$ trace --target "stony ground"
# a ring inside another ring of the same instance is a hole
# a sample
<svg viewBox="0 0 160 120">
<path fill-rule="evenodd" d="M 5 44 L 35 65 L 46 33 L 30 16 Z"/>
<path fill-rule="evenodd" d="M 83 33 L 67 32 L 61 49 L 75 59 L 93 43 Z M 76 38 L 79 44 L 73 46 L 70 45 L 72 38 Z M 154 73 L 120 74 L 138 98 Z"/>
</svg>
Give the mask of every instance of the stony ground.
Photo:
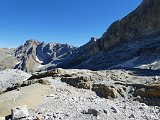
<svg viewBox="0 0 160 120">
<path fill-rule="evenodd" d="M 63 83 L 59 80 L 57 79 L 47 78 L 51 81 L 51 85 L 53 88 L 46 97 L 44 97 L 41 104 L 36 107 L 35 112 L 44 119 L 47 120 L 56 120 L 60 119 L 65 120 L 98 120 L 96 119 L 103 120 L 126 120 L 130 119 L 135 120 L 143 120 L 141 119 L 148 120 L 156 120 L 160 119 L 160 107 L 152 106 L 147 106 L 146 104 L 128 100 L 121 99 L 117 99 L 113 100 L 109 99 L 101 98 L 95 94 L 96 93 L 90 90 L 80 89 L 78 89 L 70 86 L 65 83 Z"/>
<path fill-rule="evenodd" d="M 37 73 L 31 77 L 33 81 L 40 80 L 41 84 L 37 83 L 29 84 L 26 86 L 4 93 L 0 95 L 0 115 L 4 117 L 10 114 L 14 114 L 10 112 L 13 107 L 26 105 L 28 106 L 29 114 L 22 120 L 34 120 L 32 119 L 39 120 L 160 120 L 160 107 L 155 105 L 148 105 L 142 102 L 140 96 L 136 97 L 129 93 L 128 92 L 129 88 L 133 90 L 133 87 L 129 86 L 124 86 L 124 84 L 138 85 L 142 85 L 159 83 L 160 77 L 157 73 L 155 75 L 137 74 L 139 73 L 134 71 L 128 70 L 111 70 L 101 71 L 79 70 L 69 70 L 57 69 L 49 72 Z M 104 92 L 105 96 L 100 96 L 97 91 L 93 89 L 94 85 L 105 85 L 105 89 L 99 89 L 102 93 Z M 119 94 L 118 89 L 125 87 L 126 92 Z M 156 96 L 157 102 L 159 99 L 159 95 L 157 92 Z M 111 94 L 106 93 L 111 91 Z M 28 78 L 31 76 L 27 74 Z"/>
<path fill-rule="evenodd" d="M 0 71 L 0 92 L 6 91 L 5 90 L 9 87 L 11 87 L 17 83 L 22 83 L 22 82 L 27 80 L 27 77 L 28 79 L 31 75 L 27 73 L 20 70 L 14 69 L 7 69 L 3 71 Z"/>
</svg>

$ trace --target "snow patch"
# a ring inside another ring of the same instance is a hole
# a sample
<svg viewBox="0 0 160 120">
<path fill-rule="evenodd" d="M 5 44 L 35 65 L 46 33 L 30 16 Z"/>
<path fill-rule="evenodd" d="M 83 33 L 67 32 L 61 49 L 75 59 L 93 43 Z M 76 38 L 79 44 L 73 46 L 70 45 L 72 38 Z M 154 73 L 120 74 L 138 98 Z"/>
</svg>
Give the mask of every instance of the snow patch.
<svg viewBox="0 0 160 120">
<path fill-rule="evenodd" d="M 44 67 L 46 65 L 39 65 L 37 68 L 39 69 L 40 68 Z"/>
<path fill-rule="evenodd" d="M 36 61 L 40 63 L 43 63 L 43 61 L 39 60 L 39 59 L 36 55 Z"/>
<path fill-rule="evenodd" d="M 18 65 L 22 62 L 17 62 L 16 65 Z"/>
<path fill-rule="evenodd" d="M 138 60 L 137 59 L 140 57 L 137 57 L 133 58 L 121 64 L 119 64 L 113 67 L 134 67 L 135 66 L 134 62 Z"/>
<path fill-rule="evenodd" d="M 145 69 L 150 69 L 155 66 L 159 66 L 157 65 L 160 64 L 160 60 L 155 60 L 157 61 L 152 62 L 149 64 L 145 64 L 138 66 L 138 68 Z"/>
</svg>

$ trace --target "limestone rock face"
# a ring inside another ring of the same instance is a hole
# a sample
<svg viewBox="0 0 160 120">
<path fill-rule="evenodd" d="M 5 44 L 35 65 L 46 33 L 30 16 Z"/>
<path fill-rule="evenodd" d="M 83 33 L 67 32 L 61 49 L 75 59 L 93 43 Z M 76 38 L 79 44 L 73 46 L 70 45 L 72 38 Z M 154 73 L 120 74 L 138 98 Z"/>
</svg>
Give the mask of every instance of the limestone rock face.
<svg viewBox="0 0 160 120">
<path fill-rule="evenodd" d="M 113 45 L 117 44 L 122 41 L 129 40 L 131 39 L 142 35 L 151 34 L 160 30 L 160 20 L 159 22 L 160 16 L 160 1 L 158 0 L 144 0 L 140 6 L 134 11 L 127 16 L 122 19 L 117 21 L 113 23 L 103 35 L 102 37 L 104 45 L 104 49 L 106 49 L 113 46 Z"/>
</svg>

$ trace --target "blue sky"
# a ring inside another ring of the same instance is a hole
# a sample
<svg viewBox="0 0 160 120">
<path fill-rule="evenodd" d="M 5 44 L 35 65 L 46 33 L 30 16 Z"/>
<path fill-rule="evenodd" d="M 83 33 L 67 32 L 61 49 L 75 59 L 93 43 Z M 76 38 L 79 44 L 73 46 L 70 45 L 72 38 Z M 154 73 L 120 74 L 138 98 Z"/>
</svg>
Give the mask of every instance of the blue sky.
<svg viewBox="0 0 160 120">
<path fill-rule="evenodd" d="M 67 43 L 76 46 L 80 46 L 84 44 L 89 41 L 91 37 L 97 37 L 97 38 L 101 37 L 111 23 L 118 19 L 122 18 L 135 9 L 143 0 L 0 0 L 0 47 L 16 47 L 23 43 L 29 39 L 34 39 L 48 43 L 49 42 Z"/>
</svg>

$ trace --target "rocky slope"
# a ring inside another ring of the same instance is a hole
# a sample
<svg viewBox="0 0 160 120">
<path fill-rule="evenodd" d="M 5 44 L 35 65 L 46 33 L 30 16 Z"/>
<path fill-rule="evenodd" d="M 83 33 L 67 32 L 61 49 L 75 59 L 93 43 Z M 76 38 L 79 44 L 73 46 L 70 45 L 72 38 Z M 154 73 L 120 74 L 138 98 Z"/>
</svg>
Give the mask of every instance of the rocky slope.
<svg viewBox="0 0 160 120">
<path fill-rule="evenodd" d="M 115 120 L 115 119 L 119 120 L 123 119 L 130 120 L 128 119 L 145 120 L 158 120 L 160 117 L 160 113 L 159 100 L 160 96 L 159 91 L 160 87 L 159 83 L 160 79 L 160 76 L 156 76 L 158 73 L 154 72 L 149 77 L 137 74 L 137 71 L 132 70 L 111 70 L 97 71 L 85 70 L 71 69 L 67 70 L 63 69 L 55 69 L 50 71 L 36 73 L 31 76 L 27 81 L 32 81 L 30 85 L 20 87 L 17 91 L 17 89 L 4 93 L 0 95 L 0 116 L 13 119 L 28 120 L 26 119 L 35 120 L 56 120 L 65 119 L 72 120 L 76 119 L 83 120 L 104 120 L 108 119 Z M 34 82 L 33 81 L 37 81 L 38 79 L 42 80 L 41 84 Z M 19 82 L 20 85 L 24 83 Z M 26 104 L 29 108 L 27 110 Z"/>
<path fill-rule="evenodd" d="M 144 0 L 140 6 L 134 11 L 122 19 L 117 21 L 110 26 L 100 39 L 93 38 L 86 44 L 78 48 L 73 47 L 66 44 L 59 44 L 51 43 L 47 44 L 32 40 L 26 41 L 25 44 L 15 49 L 0 49 L 0 70 L 3 70 L 7 68 L 17 68 L 21 70 L 9 69 L 0 72 L 0 120 L 49 120 L 120 120 L 160 120 L 160 38 L 160 20 L 160 0 Z M 63 68 L 73 68 L 75 69 L 61 69 Z M 32 72 L 32 75 L 29 74 L 25 72 Z M 56 67 L 62 67 L 62 68 L 52 69 Z"/>
<path fill-rule="evenodd" d="M 135 67 L 155 69 L 159 69 L 160 67 L 160 61 L 159 63 L 160 57 L 159 53 L 160 43 L 160 1 L 158 0 L 144 0 L 140 6 L 135 10 L 131 13 L 122 19 L 115 22 L 110 26 L 100 39 L 96 39 L 92 38 L 90 42 L 79 48 L 68 58 L 64 59 L 63 63 L 59 65 L 59 67 L 70 68 L 84 68 L 96 70 L 113 68 L 124 67 L 131 67 L 131 68 Z"/>
<path fill-rule="evenodd" d="M 48 70 L 58 67 L 65 68 L 75 68 L 84 69 L 101 70 L 115 68 L 134 68 L 151 69 L 155 70 L 160 69 L 160 18 L 160 0 L 144 0 L 140 6 L 135 10 L 125 17 L 113 23 L 106 31 L 101 38 L 97 39 L 93 37 L 89 42 L 82 46 L 78 48 L 73 47 L 66 44 L 57 44 L 51 43 L 47 44 L 32 40 L 27 41 L 25 44 L 19 47 L 13 52 L 12 56 L 9 56 L 1 60 L 2 64 L 1 69 L 5 69 L 6 65 L 7 59 L 11 60 L 11 65 L 8 65 L 9 68 L 17 68 L 29 72 Z M 18 64 L 17 59 L 19 62 Z"/>
<path fill-rule="evenodd" d="M 115 44 L 120 43 L 118 42 L 129 40 L 139 36 L 148 35 L 155 33 L 159 33 L 160 29 L 160 1 L 158 0 L 143 0 L 142 4 L 135 10 L 131 13 L 122 19 L 115 22 L 111 25 L 107 31 L 103 34 L 102 38 L 104 45 L 104 47 L 105 49 L 111 47 Z"/>
<path fill-rule="evenodd" d="M 0 49 L 0 71 L 3 70 L 7 69 L 12 68 L 18 63 L 18 61 L 14 55 L 14 51 L 15 49 L 1 48 Z"/>
<path fill-rule="evenodd" d="M 15 84 L 21 84 L 28 79 L 31 75 L 22 71 L 19 70 L 7 69 L 8 70 L 0 71 L 0 93 L 2 93 L 8 90 L 9 92 L 9 88 L 13 88 L 11 87 L 15 88 L 13 87 L 17 85 Z"/>
</svg>

